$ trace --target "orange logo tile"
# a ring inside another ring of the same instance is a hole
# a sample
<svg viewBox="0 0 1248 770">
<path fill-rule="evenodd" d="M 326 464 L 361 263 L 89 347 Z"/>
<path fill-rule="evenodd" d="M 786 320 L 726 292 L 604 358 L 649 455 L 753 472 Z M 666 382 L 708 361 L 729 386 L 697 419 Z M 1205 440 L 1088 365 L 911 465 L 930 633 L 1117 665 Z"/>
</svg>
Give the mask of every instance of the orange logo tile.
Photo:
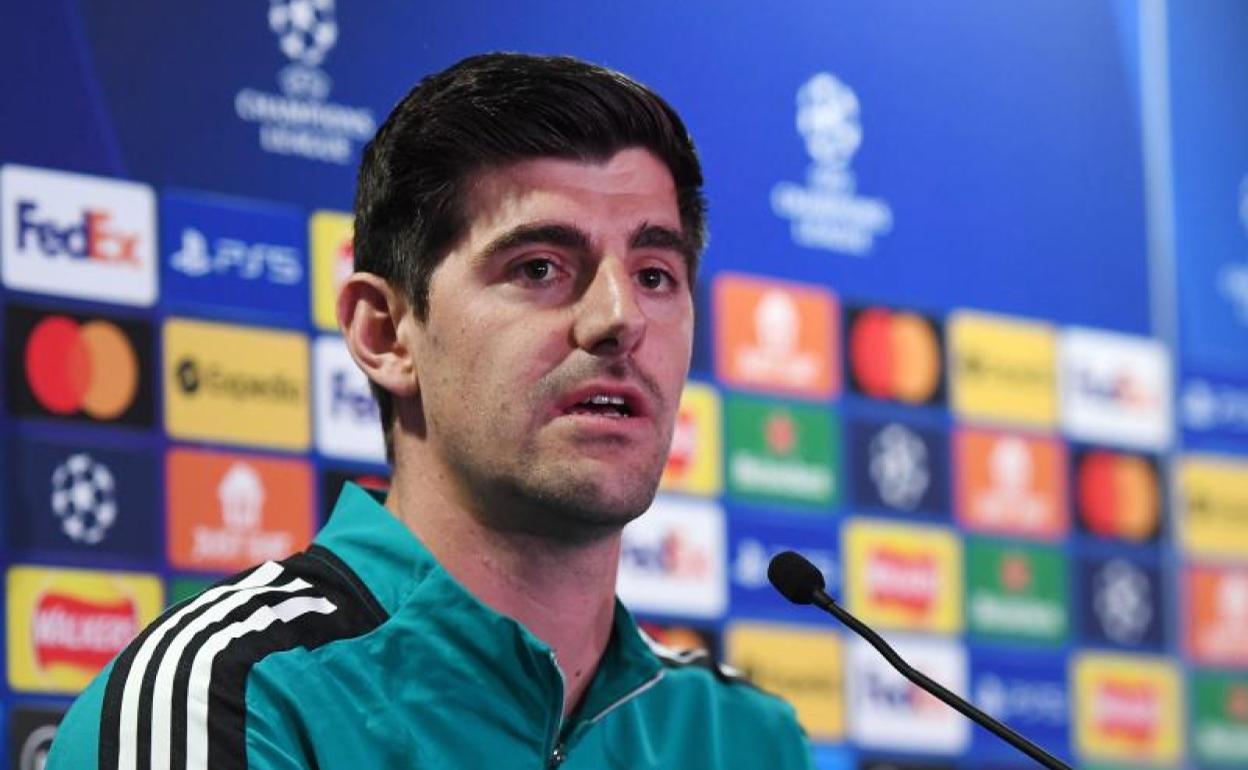
<svg viewBox="0 0 1248 770">
<path fill-rule="evenodd" d="M 1066 450 L 1058 440 L 1014 434 L 961 428 L 954 434 L 955 480 L 955 505 L 959 522 L 967 528 L 984 532 L 1053 540 L 1063 538 L 1069 530 L 1069 514 L 1066 491 Z"/>
<path fill-rule="evenodd" d="M 741 388 L 823 399 L 834 397 L 840 390 L 837 300 L 832 293 L 820 287 L 764 280 L 729 274 L 718 276 L 714 284 L 715 350 L 717 376 L 726 383 Z"/>
<path fill-rule="evenodd" d="M 1206 566 L 1192 566 L 1186 572 L 1185 588 L 1188 612 L 1184 632 L 1187 652 L 1196 662 L 1204 665 L 1241 667 L 1248 666 L 1248 568 L 1225 568 Z"/>
</svg>

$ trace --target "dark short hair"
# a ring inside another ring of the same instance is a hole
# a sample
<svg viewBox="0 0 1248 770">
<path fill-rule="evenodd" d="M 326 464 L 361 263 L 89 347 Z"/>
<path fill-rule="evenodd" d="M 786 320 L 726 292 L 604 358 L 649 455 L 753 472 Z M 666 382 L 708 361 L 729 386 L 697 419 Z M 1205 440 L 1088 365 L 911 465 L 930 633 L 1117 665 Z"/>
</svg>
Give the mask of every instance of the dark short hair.
<svg viewBox="0 0 1248 770">
<path fill-rule="evenodd" d="M 617 72 L 569 57 L 495 53 L 470 57 L 421 81 L 398 104 L 363 151 L 354 208 L 354 269 L 376 274 L 406 293 L 419 320 L 427 317 L 431 274 L 468 228 L 464 191 L 474 173 L 540 157 L 602 162 L 626 147 L 646 148 L 666 165 L 674 181 L 682 229 L 692 248 L 691 275 L 706 239 L 702 170 L 690 137 L 678 114 L 656 92 Z M 392 426 L 394 410 L 391 394 L 374 384 L 373 392 L 379 404 L 388 457 L 393 462 Z"/>
</svg>

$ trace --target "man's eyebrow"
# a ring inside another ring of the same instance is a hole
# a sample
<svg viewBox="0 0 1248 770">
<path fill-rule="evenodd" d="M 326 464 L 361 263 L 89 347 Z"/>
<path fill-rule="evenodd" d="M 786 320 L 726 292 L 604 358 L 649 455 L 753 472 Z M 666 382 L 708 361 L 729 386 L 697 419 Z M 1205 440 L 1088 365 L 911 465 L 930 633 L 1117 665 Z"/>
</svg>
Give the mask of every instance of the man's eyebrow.
<svg viewBox="0 0 1248 770">
<path fill-rule="evenodd" d="M 581 230 L 573 226 L 562 224 L 533 224 L 518 226 L 495 238 L 479 254 L 479 260 L 485 261 L 502 252 L 525 246 L 542 244 L 580 251 L 590 251 L 590 238 Z"/>
<path fill-rule="evenodd" d="M 651 224 L 647 222 L 640 225 L 634 232 L 630 241 L 630 248 L 648 248 L 667 249 L 681 254 L 690 263 L 694 256 L 692 247 L 688 240 L 681 232 L 665 226 Z"/>
</svg>

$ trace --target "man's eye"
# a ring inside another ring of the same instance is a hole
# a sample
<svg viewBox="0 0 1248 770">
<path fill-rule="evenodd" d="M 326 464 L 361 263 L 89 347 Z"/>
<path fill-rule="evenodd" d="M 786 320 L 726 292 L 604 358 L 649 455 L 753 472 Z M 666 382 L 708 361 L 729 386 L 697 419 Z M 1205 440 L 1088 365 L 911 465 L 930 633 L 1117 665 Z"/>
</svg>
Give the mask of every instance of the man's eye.
<svg viewBox="0 0 1248 770">
<path fill-rule="evenodd" d="M 547 283 L 556 276 L 556 268 L 553 262 L 547 259 L 533 259 L 524 262 L 518 266 L 519 276 L 528 281 L 536 283 Z"/>
<path fill-rule="evenodd" d="M 676 283 L 675 279 L 668 271 L 658 268 L 647 268 L 640 271 L 639 276 L 639 281 L 644 288 L 654 290 L 674 287 Z"/>
</svg>

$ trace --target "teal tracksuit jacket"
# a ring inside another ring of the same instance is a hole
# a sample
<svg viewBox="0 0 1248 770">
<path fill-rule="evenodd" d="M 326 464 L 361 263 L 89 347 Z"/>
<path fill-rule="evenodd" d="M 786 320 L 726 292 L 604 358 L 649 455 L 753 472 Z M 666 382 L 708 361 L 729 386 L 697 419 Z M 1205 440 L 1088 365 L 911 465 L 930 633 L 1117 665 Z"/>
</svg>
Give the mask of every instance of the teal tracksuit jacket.
<svg viewBox="0 0 1248 770">
<path fill-rule="evenodd" d="M 611 640 L 581 705 L 570 719 L 562 719 L 563 682 L 551 649 L 516 622 L 484 606 L 446 572 L 416 538 L 367 491 L 348 484 L 326 526 L 308 550 L 279 563 L 270 562 L 228 580 L 167 611 L 106 668 L 69 710 L 53 743 L 47 770 L 182 770 L 245 768 L 260 770 L 347 770 L 452 768 L 679 769 L 812 768 L 809 748 L 788 704 L 720 670 L 703 655 L 677 654 L 648 640 L 618 601 Z"/>
</svg>

